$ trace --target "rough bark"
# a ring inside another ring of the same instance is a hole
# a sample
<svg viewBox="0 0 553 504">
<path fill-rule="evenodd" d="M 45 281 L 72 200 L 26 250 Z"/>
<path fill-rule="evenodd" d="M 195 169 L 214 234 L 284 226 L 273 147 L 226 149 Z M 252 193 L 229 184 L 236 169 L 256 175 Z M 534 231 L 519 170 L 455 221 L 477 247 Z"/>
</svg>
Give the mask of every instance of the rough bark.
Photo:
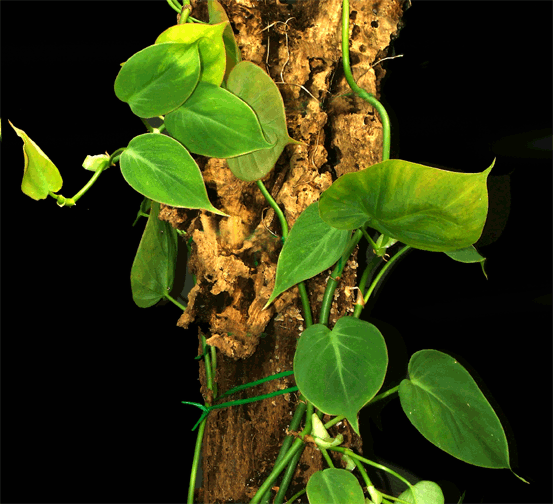
<svg viewBox="0 0 553 504">
<path fill-rule="evenodd" d="M 290 229 L 302 211 L 342 174 L 365 168 L 381 160 L 382 127 L 378 116 L 369 104 L 352 95 L 343 74 L 341 59 L 341 0 L 302 0 L 291 6 L 272 0 L 220 0 L 232 24 L 244 60 L 251 61 L 265 70 L 277 84 L 284 98 L 289 136 L 306 144 L 287 146 L 274 169 L 262 180 L 284 212 Z M 305 326 L 297 286 L 284 293 L 267 310 L 262 310 L 273 288 L 277 261 L 282 242 L 278 220 L 255 184 L 241 181 L 233 177 L 224 160 L 199 158 L 199 162 L 213 204 L 231 216 L 226 219 L 209 213 L 164 207 L 160 217 L 187 231 L 194 239 L 189 266 L 198 282 L 189 294 L 189 305 L 177 324 L 186 329 L 196 324 L 211 345 L 217 347 L 217 383 L 221 393 L 235 386 L 291 369 L 297 340 Z M 196 500 L 207 503 L 248 501 L 271 470 L 298 398 L 296 394 L 285 394 L 272 399 L 214 411 L 209 415 L 203 443 L 203 487 Z M 360 86 L 378 97 L 379 84 L 385 73 L 377 61 L 385 56 L 391 41 L 399 32 L 403 0 L 350 0 L 350 52 L 353 75 Z M 349 288 L 356 285 L 356 251 L 345 268 L 331 311 L 329 326 L 353 311 L 354 296 Z M 304 487 L 311 474 L 325 467 L 320 452 L 308 445 L 302 457 L 289 495 Z M 306 282 L 315 321 L 316 322 L 329 270 Z M 248 397 L 294 386 L 293 378 L 270 382 L 232 398 Z M 345 421 L 330 432 L 344 434 L 345 444 L 361 453 L 361 441 Z M 192 15 L 205 20 L 205 2 L 196 2 Z M 211 401 L 202 364 L 200 377 L 204 398 Z"/>
</svg>

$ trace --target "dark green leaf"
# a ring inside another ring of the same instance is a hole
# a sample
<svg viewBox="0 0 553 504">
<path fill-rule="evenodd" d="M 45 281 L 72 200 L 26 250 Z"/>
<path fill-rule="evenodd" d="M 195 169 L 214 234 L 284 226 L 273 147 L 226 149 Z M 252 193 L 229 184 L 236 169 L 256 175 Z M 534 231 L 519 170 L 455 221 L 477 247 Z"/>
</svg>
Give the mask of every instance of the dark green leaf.
<svg viewBox="0 0 553 504">
<path fill-rule="evenodd" d="M 178 247 L 176 230 L 167 222 L 158 220 L 160 206 L 158 202 L 152 202 L 150 214 L 131 269 L 131 287 L 134 301 L 139 307 L 146 308 L 155 304 L 169 293 L 173 285 Z"/>
<path fill-rule="evenodd" d="M 257 116 L 267 140 L 274 145 L 270 148 L 254 152 L 228 160 L 229 167 L 236 177 L 245 181 L 253 181 L 261 179 L 272 170 L 286 145 L 291 143 L 300 144 L 288 135 L 284 107 L 280 93 L 276 85 L 272 80 L 261 68 L 250 62 L 243 61 L 236 65 L 229 76 L 227 84 L 228 90 L 240 97 L 253 109 Z"/>
<path fill-rule="evenodd" d="M 340 258 L 348 242 L 351 232 L 346 230 L 338 230 L 329 226 L 319 216 L 318 202 L 314 202 L 302 212 L 294 224 L 280 254 L 277 266 L 275 286 L 271 295 L 265 306 L 266 307 L 279 295 L 291 287 L 302 281 L 313 277 L 330 267 Z"/>
<path fill-rule="evenodd" d="M 365 500 L 362 488 L 355 476 L 345 469 L 330 468 L 325 470 L 316 472 L 310 477 L 306 488 L 309 501 L 310 504 L 365 504 Z"/>
<path fill-rule="evenodd" d="M 431 481 L 422 480 L 417 483 L 413 486 L 414 493 L 410 488 L 404 491 L 398 498 L 401 499 L 411 504 L 444 504 L 445 501 L 443 493 L 439 485 Z"/>
<path fill-rule="evenodd" d="M 165 124 L 170 135 L 180 141 L 187 149 L 196 154 L 218 158 L 227 158 L 270 147 L 270 143 L 266 141 L 256 116 L 252 109 L 243 101 L 229 91 L 211 84 L 199 82 L 192 96 L 180 107 L 165 117 Z"/>
<path fill-rule="evenodd" d="M 385 377 L 388 361 L 386 345 L 383 336 L 374 325 L 353 317 L 341 317 L 332 330 L 321 324 L 310 325 L 301 335 L 294 359 L 294 374 L 299 391 L 317 408 L 329 415 L 344 415 L 358 434 L 359 432 L 357 413 L 362 407 L 373 398 L 381 387 Z"/>
<path fill-rule="evenodd" d="M 509 468 L 509 457 L 507 441 L 504 431 L 495 412 L 473 379 L 461 364 L 452 357 L 436 350 L 421 350 L 411 357 L 408 368 L 409 378 L 402 381 L 399 388 L 399 395 L 402 407 L 409 420 L 427 440 L 456 458 L 477 466 L 492 468 Z"/>
</svg>

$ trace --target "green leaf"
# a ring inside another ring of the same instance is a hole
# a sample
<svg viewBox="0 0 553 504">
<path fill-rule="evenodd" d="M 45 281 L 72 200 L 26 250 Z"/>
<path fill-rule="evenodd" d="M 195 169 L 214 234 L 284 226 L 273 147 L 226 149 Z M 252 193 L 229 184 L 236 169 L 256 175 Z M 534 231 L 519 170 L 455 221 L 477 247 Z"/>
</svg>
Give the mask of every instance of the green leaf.
<svg viewBox="0 0 553 504">
<path fill-rule="evenodd" d="M 343 469 L 330 468 L 323 471 L 318 471 L 310 477 L 306 487 L 308 499 L 310 504 L 365 504 L 365 500 L 362 488 L 355 476 L 348 471 Z"/>
<path fill-rule="evenodd" d="M 345 174 L 337 180 L 321 195 L 320 204 L 321 217 L 330 225 L 339 229 L 355 229 L 365 225 L 414 248 L 440 252 L 453 251 L 470 246 L 478 240 L 482 233 L 488 210 L 487 178 L 495 162 L 482 173 L 460 173 L 447 171 L 400 160 L 395 159 L 384 161 L 359 172 Z"/>
<path fill-rule="evenodd" d="M 439 485 L 431 481 L 422 480 L 417 483 L 413 486 L 414 493 L 410 488 L 404 491 L 398 498 L 403 500 L 411 504 L 444 504 L 445 501 L 443 493 Z"/>
<path fill-rule="evenodd" d="M 131 287 L 134 302 L 141 308 L 146 308 L 155 304 L 169 293 L 173 286 L 178 247 L 177 232 L 169 223 L 158 219 L 160 204 L 154 201 L 151 206 L 150 214 L 131 269 Z"/>
<path fill-rule="evenodd" d="M 24 131 L 17 128 L 8 120 L 8 121 L 17 134 L 24 142 L 23 148 L 24 160 L 24 173 L 21 188 L 23 193 L 35 200 L 45 199 L 50 191 L 55 193 L 61 189 L 63 183 L 62 178 L 57 168 L 34 141 L 31 140 Z"/>
<path fill-rule="evenodd" d="M 165 117 L 165 124 L 168 132 L 183 144 L 187 149 L 196 154 L 217 158 L 228 158 L 272 146 L 265 138 L 257 117 L 251 108 L 242 100 L 230 92 L 212 84 L 200 82 L 191 97 L 180 107 Z"/>
<path fill-rule="evenodd" d="M 373 398 L 381 387 L 385 377 L 388 361 L 386 345 L 383 336 L 374 325 L 353 317 L 341 317 L 332 330 L 321 324 L 315 324 L 307 328 L 300 337 L 294 359 L 294 374 L 299 391 L 317 408 L 329 415 L 345 415 L 355 431 L 359 434 L 357 414 L 362 407 Z"/>
<path fill-rule="evenodd" d="M 229 23 L 226 27 L 223 33 L 223 40 L 225 48 L 226 58 L 226 66 L 224 80 L 228 80 L 228 76 L 235 65 L 241 61 L 241 55 L 239 47 L 235 39 L 233 31 L 230 25 L 229 20 L 224 9 L 218 1 L 214 0 L 208 0 L 208 6 L 209 20 L 210 24 L 215 24 L 223 22 Z"/>
<path fill-rule="evenodd" d="M 167 42 L 153 45 L 146 48 L 133 55 L 122 67 L 115 81 L 114 87 L 116 96 L 121 100 L 128 103 L 133 113 L 139 117 L 148 118 L 163 115 L 180 106 L 193 92 L 198 82 L 200 74 L 200 57 L 198 51 L 198 43 L 188 44 Z"/>
<path fill-rule="evenodd" d="M 180 43 L 191 45 L 198 42 L 198 47 L 201 65 L 200 82 L 208 82 L 220 87 L 223 80 L 226 65 L 225 48 L 223 40 L 223 33 L 227 27 L 232 31 L 227 21 L 222 23 L 209 25 L 207 24 L 189 23 L 178 25 L 171 27 L 158 36 L 155 43 L 158 44 L 167 42 Z"/>
<path fill-rule="evenodd" d="M 456 261 L 464 263 L 471 263 L 480 262 L 483 272 L 486 278 L 488 278 L 484 268 L 484 263 L 486 259 L 478 253 L 474 246 L 472 244 L 471 246 L 461 249 L 444 253 Z"/>
<path fill-rule="evenodd" d="M 427 440 L 456 458 L 477 466 L 491 468 L 510 468 L 507 440 L 500 422 L 493 409 L 469 373 L 452 357 L 436 350 L 421 350 L 412 356 L 408 365 L 409 379 L 405 379 L 400 383 L 399 394 L 401 405 L 409 420 Z"/>
<path fill-rule="evenodd" d="M 313 277 L 330 267 L 340 258 L 348 242 L 351 232 L 346 230 L 338 230 L 329 226 L 319 216 L 319 202 L 314 202 L 305 209 L 297 219 L 292 228 L 279 256 L 276 273 L 275 285 L 272 293 L 264 308 L 268 306 L 278 295 L 300 282 Z"/>
<path fill-rule="evenodd" d="M 271 148 L 234 158 L 228 161 L 229 168 L 237 178 L 246 181 L 253 181 L 261 179 L 272 170 L 286 145 L 291 143 L 298 144 L 302 143 L 289 137 L 286 124 L 285 111 L 281 95 L 276 85 L 268 75 L 260 68 L 250 62 L 243 61 L 237 64 L 229 75 L 227 89 L 245 101 L 256 113 L 266 138 L 273 145 Z"/>
<path fill-rule="evenodd" d="M 175 207 L 204 209 L 223 216 L 227 215 L 213 207 L 209 200 L 200 169 L 186 149 L 177 141 L 165 135 L 152 133 L 147 133 L 133 138 L 125 151 L 121 154 L 120 161 L 121 171 L 126 181 L 139 193 L 153 200 Z"/>
</svg>

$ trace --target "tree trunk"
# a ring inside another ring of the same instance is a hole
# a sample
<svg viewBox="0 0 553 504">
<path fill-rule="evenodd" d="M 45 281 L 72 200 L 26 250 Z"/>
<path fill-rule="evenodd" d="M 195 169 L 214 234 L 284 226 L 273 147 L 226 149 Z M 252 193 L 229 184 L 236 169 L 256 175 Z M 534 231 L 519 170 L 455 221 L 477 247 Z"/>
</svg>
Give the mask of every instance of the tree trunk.
<svg viewBox="0 0 553 504">
<path fill-rule="evenodd" d="M 266 71 L 277 84 L 283 96 L 289 135 L 305 144 L 287 146 L 275 167 L 262 181 L 284 212 L 290 229 L 302 211 L 341 175 L 365 168 L 380 161 L 382 154 L 382 129 L 379 117 L 371 106 L 351 93 L 343 73 L 341 58 L 341 0 L 301 0 L 291 6 L 274 0 L 220 0 L 231 22 L 244 60 L 251 61 Z M 196 323 L 210 345 L 217 348 L 217 385 L 220 394 L 238 385 L 291 369 L 297 340 L 305 326 L 297 286 L 285 292 L 267 310 L 262 310 L 273 289 L 277 262 L 282 243 L 280 224 L 255 183 L 244 182 L 234 177 L 223 159 L 199 159 L 199 163 L 213 204 L 231 216 L 227 219 L 210 213 L 165 207 L 159 216 L 192 235 L 193 243 L 189 266 L 198 281 L 188 296 L 189 306 L 177 323 L 185 329 Z M 249 501 L 271 470 L 298 400 L 298 394 L 284 394 L 271 399 L 213 411 L 209 415 L 203 441 L 203 487 L 197 499 L 206 503 Z M 350 0 L 350 54 L 354 78 L 361 87 L 378 97 L 379 84 L 385 72 L 377 61 L 386 56 L 390 41 L 398 35 L 403 11 L 403 0 L 385 0 L 373 3 L 365 0 Z M 331 329 L 338 318 L 353 312 L 354 296 L 349 288 L 356 285 L 356 250 L 344 270 L 331 311 L 329 325 Z M 324 467 L 321 452 L 308 445 L 302 455 L 289 495 L 304 487 L 311 475 Z M 315 323 L 318 317 L 329 270 L 306 282 Z M 295 385 L 293 377 L 266 383 L 231 398 L 251 397 Z M 343 433 L 346 445 L 361 453 L 361 440 L 345 421 L 332 428 L 331 434 Z M 206 20 L 206 2 L 197 2 L 191 15 Z M 200 376 L 203 397 L 211 401 L 202 362 Z"/>
</svg>

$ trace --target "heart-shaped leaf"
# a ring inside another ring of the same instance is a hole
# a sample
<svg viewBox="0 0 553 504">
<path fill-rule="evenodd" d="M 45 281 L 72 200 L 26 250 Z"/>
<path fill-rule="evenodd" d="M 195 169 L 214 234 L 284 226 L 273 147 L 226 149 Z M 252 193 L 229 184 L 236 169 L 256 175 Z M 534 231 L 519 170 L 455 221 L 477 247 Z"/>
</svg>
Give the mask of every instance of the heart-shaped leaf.
<svg viewBox="0 0 553 504">
<path fill-rule="evenodd" d="M 245 101 L 256 113 L 266 138 L 273 146 L 269 149 L 254 152 L 228 160 L 228 166 L 236 177 L 245 181 L 253 181 L 261 179 L 272 170 L 286 145 L 291 143 L 298 144 L 302 143 L 291 138 L 288 134 L 284 107 L 281 95 L 276 85 L 272 80 L 261 68 L 250 62 L 242 61 L 235 66 L 229 76 L 227 84 L 227 89 Z"/>
<path fill-rule="evenodd" d="M 24 142 L 23 148 L 24 158 L 24 173 L 21 188 L 23 193 L 35 200 L 45 199 L 50 191 L 55 193 L 61 189 L 63 183 L 62 178 L 57 168 L 34 141 L 31 140 L 24 131 L 17 128 L 8 120 L 8 121 L 17 134 Z"/>
<path fill-rule="evenodd" d="M 330 468 L 322 471 L 318 471 L 310 477 L 306 489 L 308 498 L 310 504 L 365 504 L 365 500 L 362 488 L 355 476 L 345 469 Z"/>
<path fill-rule="evenodd" d="M 213 207 L 209 200 L 200 169 L 189 153 L 178 141 L 165 135 L 147 133 L 133 138 L 120 158 L 120 164 L 123 177 L 136 191 L 153 200 L 175 207 L 204 209 L 223 216 L 227 215 Z"/>
<path fill-rule="evenodd" d="M 444 504 L 445 501 L 443 493 L 439 485 L 431 481 L 422 480 L 417 483 L 413 486 L 413 491 L 409 488 L 402 493 L 399 498 L 411 504 Z"/>
<path fill-rule="evenodd" d="M 131 269 L 131 286 L 133 299 L 138 306 L 144 308 L 150 307 L 169 294 L 173 286 L 175 269 L 178 249 L 177 232 L 169 223 L 158 219 L 160 204 L 154 201 L 151 206 L 150 214 Z"/>
<path fill-rule="evenodd" d="M 190 151 L 196 154 L 217 158 L 227 158 L 270 147 L 271 143 L 267 142 L 255 113 L 245 102 L 230 92 L 212 84 L 200 82 L 191 97 L 180 107 L 165 117 L 165 124 L 169 134 L 181 142 Z"/>
<path fill-rule="evenodd" d="M 276 279 L 273 291 L 264 308 L 268 306 L 278 295 L 300 282 L 313 277 L 330 267 L 340 258 L 348 242 L 351 232 L 347 230 L 339 230 L 331 227 L 320 218 L 318 202 L 314 202 L 301 213 L 294 224 L 279 256 L 276 273 Z"/>
<path fill-rule="evenodd" d="M 402 408 L 410 421 L 427 440 L 451 455 L 470 464 L 490 468 L 509 468 L 509 456 L 506 436 L 499 420 L 493 409 L 471 376 L 457 360 L 447 354 L 434 350 L 421 350 L 411 357 L 408 368 L 409 378 L 400 382 L 399 393 Z"/>
<path fill-rule="evenodd" d="M 345 174 L 337 180 L 320 197 L 320 211 L 322 219 L 330 225 L 339 229 L 355 229 L 365 225 L 412 247 L 424 250 L 442 252 L 457 250 L 470 246 L 478 240 L 484 227 L 488 209 L 487 178 L 494 164 L 482 173 L 459 173 L 442 170 L 405 161 L 395 159 L 384 161 L 359 172 Z"/>
<path fill-rule="evenodd" d="M 168 42 L 180 43 L 191 45 L 198 42 L 198 47 L 201 65 L 200 82 L 207 82 L 215 85 L 220 86 L 224 76 L 226 64 L 225 49 L 223 41 L 223 33 L 227 27 L 232 31 L 227 21 L 222 23 L 209 25 L 210 24 L 189 23 L 178 25 L 171 27 L 158 36 L 155 43 L 158 44 Z"/>
<path fill-rule="evenodd" d="M 303 332 L 298 343 L 294 359 L 294 374 L 299 391 L 317 408 L 329 415 L 345 415 L 355 431 L 359 433 L 357 414 L 362 407 L 373 398 L 381 387 L 386 373 L 388 359 L 386 346 L 383 336 L 374 325 L 353 317 L 341 317 L 332 330 L 321 324 L 313 324 Z"/>
<path fill-rule="evenodd" d="M 153 45 L 146 48 L 133 55 L 122 67 L 115 81 L 114 87 L 116 96 L 121 100 L 128 103 L 133 113 L 142 118 L 156 117 L 167 113 L 181 105 L 193 92 L 198 82 L 200 74 L 200 57 L 198 51 L 198 43 L 190 44 L 174 43 L 168 42 Z"/>
</svg>

